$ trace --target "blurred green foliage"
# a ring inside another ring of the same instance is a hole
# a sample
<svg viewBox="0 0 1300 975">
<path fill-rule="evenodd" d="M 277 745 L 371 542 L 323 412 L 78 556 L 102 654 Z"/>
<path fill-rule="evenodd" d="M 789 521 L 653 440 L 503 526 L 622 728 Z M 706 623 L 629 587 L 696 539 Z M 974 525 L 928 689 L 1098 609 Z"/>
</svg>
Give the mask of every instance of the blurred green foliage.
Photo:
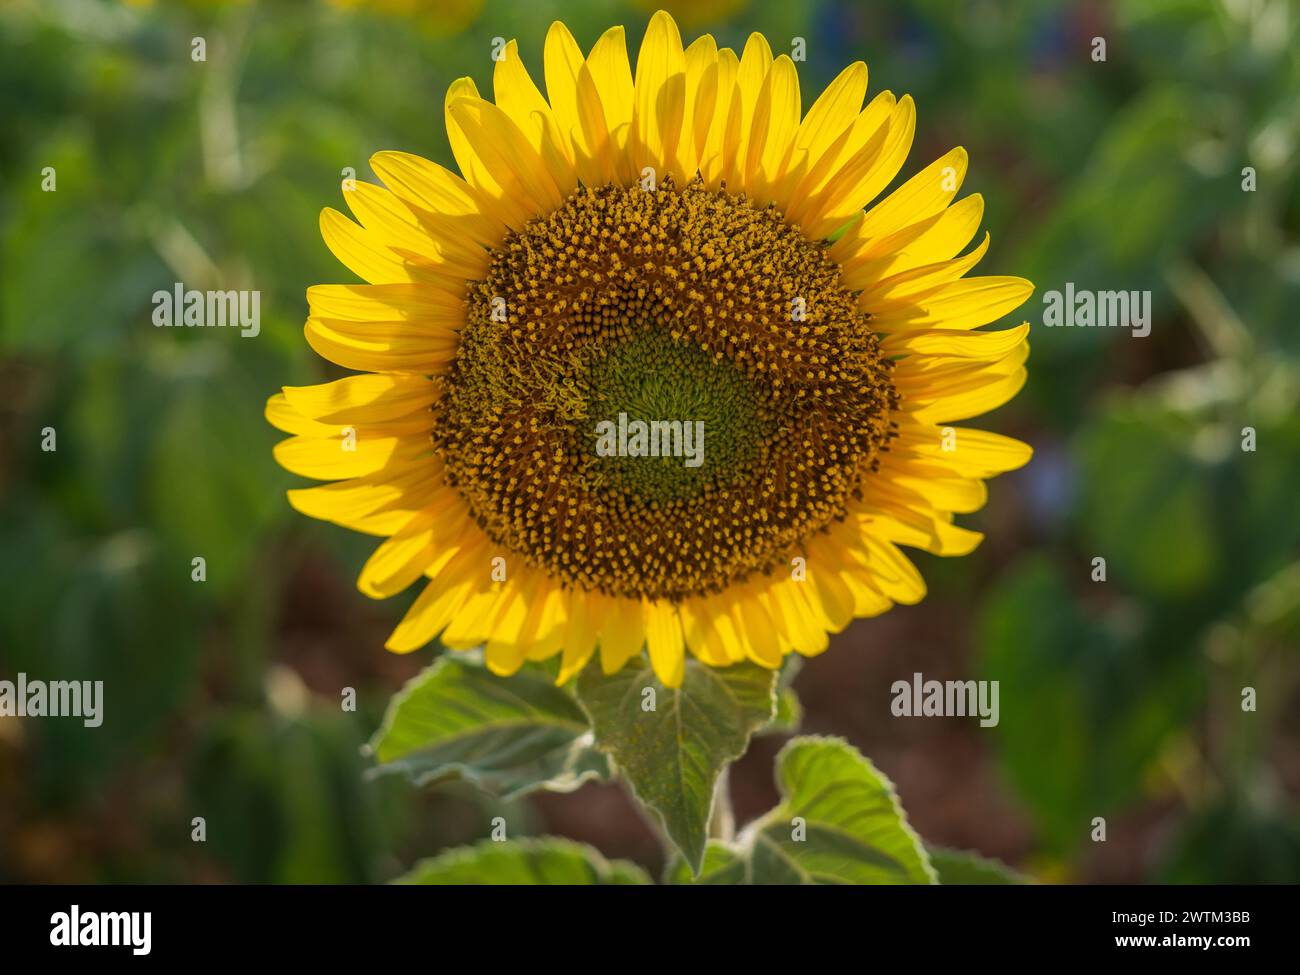
<svg viewBox="0 0 1300 975">
<path fill-rule="evenodd" d="M 489 91 L 491 38 L 517 36 L 526 62 L 537 68 L 547 24 L 563 16 L 585 48 L 613 22 L 638 38 L 653 6 L 593 0 L 470 3 L 455 25 L 356 4 L 15 1 L 0 8 L 0 390 L 0 673 L 106 681 L 105 725 L 0 720 L 0 879 L 362 881 L 394 878 L 420 857 L 486 836 L 492 815 L 527 833 L 537 820 L 528 800 L 501 807 L 466 784 L 418 793 L 395 778 L 367 779 L 362 751 L 394 689 L 430 658 L 392 659 L 380 647 L 406 600 L 370 605 L 351 587 L 370 540 L 296 516 L 283 499 L 293 480 L 273 464 L 262 406 L 269 392 L 338 375 L 309 352 L 300 334 L 306 286 L 348 278 L 319 241 L 317 211 L 340 202 L 339 179 L 379 149 L 400 148 L 451 163 L 441 122 L 443 91 L 462 74 Z M 1145 340 L 1114 330 L 1037 328 L 1027 392 L 985 425 L 1024 437 L 1039 450 L 1030 468 L 993 485 L 988 557 L 922 566 L 937 582 L 921 613 L 979 601 L 978 625 L 953 645 L 975 642 L 977 675 L 1002 681 L 1002 724 L 989 736 L 1004 791 L 1029 824 L 1018 867 L 1051 879 L 1098 876 L 1087 836 L 1093 816 L 1108 817 L 1112 837 L 1142 821 L 1141 878 L 1173 881 L 1300 880 L 1297 634 L 1300 629 L 1300 336 L 1293 319 L 1300 300 L 1300 39 L 1295 8 L 1285 0 L 977 3 L 808 1 L 688 5 L 697 29 L 739 48 L 750 30 L 808 41 L 801 77 L 805 105 L 849 60 L 867 60 L 874 90 L 911 91 L 919 104 L 918 140 L 905 177 L 955 143 L 972 152 L 966 189 L 983 193 L 994 246 L 981 268 L 1031 277 L 1039 290 L 1021 314 L 1038 322 L 1042 292 L 1065 287 L 1151 290 L 1155 325 Z M 262 334 L 154 329 L 149 296 L 173 284 L 261 290 Z M 340 710 L 342 687 L 358 688 L 358 712 Z M 191 842 L 192 817 L 206 818 L 207 843 Z M 1239 707 L 1245 685 L 1258 689 L 1258 712 Z M 190 581 L 193 557 L 206 558 L 207 583 Z M 39 449 L 44 427 L 57 430 L 57 452 Z M 207 61 L 190 60 L 193 37 L 206 38 Z M 1090 581 L 1097 556 L 1108 560 L 1105 585 Z M 1255 428 L 1258 449 L 1242 451 L 1242 428 Z M 1091 59 L 1095 36 L 1107 38 L 1107 60 Z M 1242 191 L 1243 167 L 1253 167 L 1257 189 Z M 55 170 L 57 191 L 42 190 L 45 167 Z"/>
</svg>

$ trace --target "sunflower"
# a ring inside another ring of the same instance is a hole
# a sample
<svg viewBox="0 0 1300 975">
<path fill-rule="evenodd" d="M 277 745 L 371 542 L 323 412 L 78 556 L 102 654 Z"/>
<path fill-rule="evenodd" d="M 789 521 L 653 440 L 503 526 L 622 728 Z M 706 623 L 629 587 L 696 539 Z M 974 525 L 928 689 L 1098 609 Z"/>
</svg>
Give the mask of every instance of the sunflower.
<svg viewBox="0 0 1300 975">
<path fill-rule="evenodd" d="M 447 91 L 444 122 L 460 175 L 416 155 L 384 150 L 370 160 L 383 185 L 344 184 L 344 197 L 357 222 L 325 208 L 321 234 L 336 258 L 367 283 L 310 287 L 306 340 L 324 358 L 361 374 L 317 386 L 287 387 L 268 401 L 268 420 L 292 436 L 274 449 L 288 471 L 332 483 L 288 492 L 297 511 L 384 539 L 361 571 L 357 586 L 369 597 L 386 598 L 422 580 L 423 587 L 386 646 L 412 652 L 437 637 L 451 650 L 483 646 L 487 665 L 501 676 L 560 653 L 560 681 L 580 671 L 597 651 L 607 674 L 645 651 L 664 685 L 680 685 L 688 652 L 712 667 L 748 660 L 775 669 L 789 652 L 815 656 L 851 621 L 922 599 L 926 584 L 900 545 L 948 557 L 970 553 L 982 536 L 953 522 L 986 503 L 985 479 L 1026 463 L 1031 449 L 1002 435 L 951 425 L 1006 403 L 1024 384 L 1028 326 L 977 331 L 1023 304 L 1033 285 L 1017 277 L 964 277 L 987 251 L 988 235 L 966 253 L 982 219 L 980 195 L 955 200 L 968 164 L 964 149 L 952 149 L 868 209 L 902 170 L 915 129 L 913 100 L 884 91 L 866 102 L 867 66 L 848 65 L 803 115 L 797 67 L 752 33 L 739 57 L 706 34 L 684 48 L 675 22 L 662 10 L 651 19 L 632 72 L 621 27 L 604 32 L 586 57 L 562 22 L 551 25 L 544 49 L 545 98 L 509 43 L 494 67 L 492 101 L 464 77 Z M 598 424 L 674 420 L 702 424 L 702 464 L 686 465 L 680 456 L 602 456 L 596 449 Z"/>
</svg>

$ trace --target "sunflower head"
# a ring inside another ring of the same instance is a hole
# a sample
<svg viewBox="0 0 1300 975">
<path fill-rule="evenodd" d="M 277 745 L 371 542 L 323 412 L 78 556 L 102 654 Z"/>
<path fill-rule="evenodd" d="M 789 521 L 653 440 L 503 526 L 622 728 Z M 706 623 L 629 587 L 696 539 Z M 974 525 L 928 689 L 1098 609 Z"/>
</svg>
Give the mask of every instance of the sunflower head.
<svg viewBox="0 0 1300 975">
<path fill-rule="evenodd" d="M 984 479 L 1027 462 L 1029 448 L 999 435 L 950 425 L 1007 402 L 1024 383 L 1028 326 L 979 331 L 1023 303 L 1033 286 L 1017 277 L 966 277 L 989 243 L 967 250 L 983 216 L 979 195 L 956 199 L 967 166 L 964 150 L 952 150 L 876 201 L 902 171 L 916 123 L 912 100 L 884 91 L 867 101 L 867 66 L 852 64 L 803 112 L 796 66 L 754 33 L 739 56 L 705 36 L 684 47 L 673 19 L 661 11 L 652 17 L 632 72 L 621 27 L 608 30 L 586 55 L 560 22 L 546 36 L 543 97 L 510 42 L 495 65 L 492 101 L 462 78 L 447 92 L 445 125 L 460 174 L 404 152 L 379 152 L 370 162 L 384 185 L 347 184 L 344 196 L 357 222 L 327 208 L 320 223 L 327 246 L 367 284 L 309 288 L 308 341 L 322 356 L 363 374 L 315 387 L 287 387 L 268 402 L 268 419 L 293 436 L 275 449 L 286 469 L 332 483 L 289 492 L 296 509 L 384 539 L 360 573 L 360 590 L 379 599 L 425 579 L 423 588 L 387 646 L 412 651 L 436 637 L 453 649 L 484 645 L 487 664 L 500 674 L 559 653 L 563 681 L 597 653 L 609 674 L 646 648 L 661 681 L 680 683 L 687 651 L 715 667 L 746 659 L 775 668 L 787 653 L 818 654 L 850 620 L 922 598 L 925 584 L 899 545 L 951 556 L 969 553 L 981 536 L 953 522 L 985 502 Z"/>
</svg>

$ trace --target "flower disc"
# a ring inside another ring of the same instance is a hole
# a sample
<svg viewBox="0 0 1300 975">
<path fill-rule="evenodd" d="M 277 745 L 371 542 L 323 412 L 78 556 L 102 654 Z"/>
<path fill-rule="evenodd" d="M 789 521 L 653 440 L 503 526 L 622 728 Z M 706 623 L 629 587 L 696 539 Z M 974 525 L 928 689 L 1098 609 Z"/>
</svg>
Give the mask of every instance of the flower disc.
<svg viewBox="0 0 1300 975">
<path fill-rule="evenodd" d="M 575 585 L 619 596 L 673 599 L 713 592 L 770 568 L 844 511 L 891 434 L 890 411 L 898 402 L 877 338 L 822 247 L 811 244 L 772 207 L 755 207 L 742 196 L 705 189 L 698 178 L 679 192 L 668 178 L 654 190 L 611 186 L 577 190 L 557 212 L 533 221 L 494 252 L 488 277 L 473 288 L 468 321 L 436 415 L 437 444 L 449 475 L 485 532 L 503 547 Z M 680 456 L 598 456 L 596 424 L 621 416 L 628 422 L 675 421 L 703 432 L 702 463 L 689 468 Z"/>
</svg>

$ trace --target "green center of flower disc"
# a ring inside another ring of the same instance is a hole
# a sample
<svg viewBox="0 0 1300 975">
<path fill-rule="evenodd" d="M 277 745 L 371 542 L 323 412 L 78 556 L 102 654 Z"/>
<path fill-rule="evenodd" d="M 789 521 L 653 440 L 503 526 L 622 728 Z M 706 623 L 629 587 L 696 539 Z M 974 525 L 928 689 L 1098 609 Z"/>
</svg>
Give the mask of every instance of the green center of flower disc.
<svg viewBox="0 0 1300 975">
<path fill-rule="evenodd" d="M 645 501 L 664 503 L 692 498 L 742 478 L 758 457 L 766 431 L 746 375 L 726 360 L 718 361 L 702 350 L 651 327 L 597 355 L 579 380 L 585 387 L 589 437 L 594 438 L 595 450 L 585 472 L 592 485 L 613 495 L 628 494 Z M 580 438 L 583 432 L 580 427 L 573 432 Z"/>
<path fill-rule="evenodd" d="M 668 178 L 654 191 L 623 187 L 579 188 L 557 212 L 536 218 L 493 251 L 487 277 L 471 287 L 458 352 L 437 405 L 434 447 L 481 528 L 496 544 L 569 585 L 614 595 L 676 600 L 717 591 L 798 556 L 806 539 L 843 515 L 895 432 L 889 416 L 899 401 L 876 336 L 824 249 L 784 221 L 775 207 L 757 208 L 741 196 L 707 190 L 698 179 L 678 190 Z"/>
</svg>

